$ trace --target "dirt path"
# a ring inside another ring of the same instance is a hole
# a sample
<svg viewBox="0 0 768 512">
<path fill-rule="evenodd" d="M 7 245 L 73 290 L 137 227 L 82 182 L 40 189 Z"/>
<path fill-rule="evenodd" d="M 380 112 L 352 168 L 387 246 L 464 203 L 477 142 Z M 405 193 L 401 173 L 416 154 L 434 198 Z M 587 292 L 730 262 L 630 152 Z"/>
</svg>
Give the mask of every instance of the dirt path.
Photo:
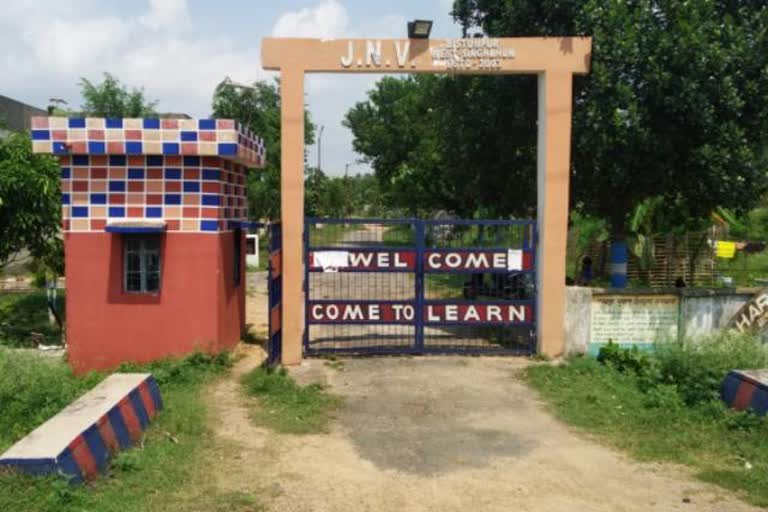
<svg viewBox="0 0 768 512">
<path fill-rule="evenodd" d="M 551 417 L 516 375 L 527 361 L 509 358 L 470 358 L 446 357 L 351 359 L 330 366 L 321 360 L 310 360 L 294 372 L 299 381 L 324 380 L 345 402 L 328 434 L 302 436 L 280 435 L 252 425 L 248 411 L 256 405 L 241 394 L 237 382 L 240 375 L 260 362 L 264 353 L 252 348 L 235 368 L 232 377 L 211 387 L 208 398 L 214 412 L 214 443 L 221 446 L 208 470 L 223 492 L 244 492 L 256 495 L 273 511 L 319 512 L 354 511 L 564 511 L 756 511 L 713 486 L 695 481 L 681 468 L 636 463 L 573 432 Z"/>
</svg>

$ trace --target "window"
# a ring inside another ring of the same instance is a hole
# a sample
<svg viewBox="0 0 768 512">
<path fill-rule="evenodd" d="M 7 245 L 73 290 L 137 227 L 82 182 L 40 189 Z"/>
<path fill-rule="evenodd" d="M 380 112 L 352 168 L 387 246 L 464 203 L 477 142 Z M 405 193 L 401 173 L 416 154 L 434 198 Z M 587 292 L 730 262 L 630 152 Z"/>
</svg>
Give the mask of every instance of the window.
<svg viewBox="0 0 768 512">
<path fill-rule="evenodd" d="M 233 233 L 234 240 L 233 257 L 233 271 L 234 285 L 239 287 L 241 279 L 241 274 L 242 230 L 240 229 L 235 229 Z"/>
<path fill-rule="evenodd" d="M 159 291 L 160 287 L 161 264 L 160 253 L 160 236 L 147 236 L 125 235 L 124 240 L 124 290 L 129 293 L 155 293 Z"/>
</svg>

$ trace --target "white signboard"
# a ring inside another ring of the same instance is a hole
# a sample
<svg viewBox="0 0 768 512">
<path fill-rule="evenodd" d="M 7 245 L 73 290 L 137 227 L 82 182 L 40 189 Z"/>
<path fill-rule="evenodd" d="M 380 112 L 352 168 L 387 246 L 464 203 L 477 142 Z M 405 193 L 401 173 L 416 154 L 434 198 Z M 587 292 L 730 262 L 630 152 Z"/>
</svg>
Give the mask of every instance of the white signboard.
<svg viewBox="0 0 768 512">
<path fill-rule="evenodd" d="M 609 342 L 631 344 L 647 344 L 655 342 L 676 339 L 678 333 L 679 299 L 674 295 L 639 296 L 617 294 L 615 295 L 601 295 L 593 296 L 591 311 L 591 343 L 601 344 Z"/>
</svg>

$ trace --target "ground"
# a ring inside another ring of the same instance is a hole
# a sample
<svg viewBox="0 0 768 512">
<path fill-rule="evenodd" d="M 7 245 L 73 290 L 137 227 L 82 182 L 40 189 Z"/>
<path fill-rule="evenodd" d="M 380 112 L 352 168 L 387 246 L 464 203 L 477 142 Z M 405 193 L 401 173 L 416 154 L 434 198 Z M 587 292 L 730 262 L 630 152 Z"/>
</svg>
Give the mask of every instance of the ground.
<svg viewBox="0 0 768 512">
<path fill-rule="evenodd" d="M 252 425 L 248 412 L 256 405 L 240 391 L 237 378 L 262 360 L 260 349 L 250 349 L 229 378 L 213 385 L 207 398 L 213 413 L 215 438 L 225 449 L 206 466 L 223 492 L 240 492 L 258 495 L 270 511 L 417 511 L 514 510 L 527 511 L 638 511 L 643 510 L 738 511 L 758 510 L 742 503 L 716 487 L 695 481 L 684 467 L 640 464 L 575 433 L 553 418 L 519 377 L 519 370 L 530 362 L 522 359 L 442 357 L 345 359 L 332 364 L 320 359 L 310 360 L 293 372 L 300 381 L 322 380 L 345 401 L 328 433 L 302 436 L 278 434 Z"/>
<path fill-rule="evenodd" d="M 210 449 L 205 471 L 212 475 L 220 492 L 256 495 L 272 512 L 402 511 L 509 511 L 620 511 L 673 510 L 734 512 L 755 510 L 721 489 L 695 480 L 687 468 L 669 465 L 640 464 L 573 431 L 555 419 L 522 380 L 521 371 L 530 360 L 506 357 L 409 357 L 353 358 L 331 361 L 312 359 L 290 371 L 300 383 L 321 382 L 344 400 L 328 433 L 298 436 L 277 433 L 253 425 L 249 414 L 258 403 L 242 394 L 239 377 L 262 362 L 265 355 L 259 347 L 247 346 L 230 376 L 214 384 L 207 394 L 216 442 Z M 260 334 L 266 331 L 266 276 L 259 274 L 253 278 L 248 301 L 248 320 Z"/>
</svg>

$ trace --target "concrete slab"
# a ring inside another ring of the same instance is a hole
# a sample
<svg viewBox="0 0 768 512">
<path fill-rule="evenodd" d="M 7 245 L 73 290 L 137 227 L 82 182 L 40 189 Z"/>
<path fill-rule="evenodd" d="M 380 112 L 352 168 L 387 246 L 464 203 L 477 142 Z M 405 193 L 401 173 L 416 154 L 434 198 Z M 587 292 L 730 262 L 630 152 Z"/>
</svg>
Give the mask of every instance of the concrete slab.
<svg viewBox="0 0 768 512">
<path fill-rule="evenodd" d="M 119 450 L 128 448 L 138 441 L 143 431 L 162 407 L 162 402 L 158 386 L 151 374 L 134 374 L 117 373 L 110 376 L 18 442 L 0 456 L 0 466 L 8 466 L 32 474 L 62 473 L 78 480 L 89 479 L 105 468 L 111 455 Z"/>
</svg>

